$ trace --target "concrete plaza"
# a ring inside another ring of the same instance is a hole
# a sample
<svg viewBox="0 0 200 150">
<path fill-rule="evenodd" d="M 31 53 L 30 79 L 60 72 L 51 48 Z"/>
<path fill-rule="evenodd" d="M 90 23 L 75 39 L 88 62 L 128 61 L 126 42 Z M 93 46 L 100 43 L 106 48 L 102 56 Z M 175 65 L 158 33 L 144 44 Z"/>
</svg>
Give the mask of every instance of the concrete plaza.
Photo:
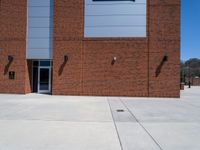
<svg viewBox="0 0 200 150">
<path fill-rule="evenodd" d="M 0 150 L 200 150 L 200 87 L 193 87 L 190 89 L 186 88 L 182 93 L 180 99 L 166 98 L 139 98 L 117 97 L 89 97 L 67 96 L 54 96 L 33 94 L 23 95 L 16 95 L 0 94 Z"/>
</svg>

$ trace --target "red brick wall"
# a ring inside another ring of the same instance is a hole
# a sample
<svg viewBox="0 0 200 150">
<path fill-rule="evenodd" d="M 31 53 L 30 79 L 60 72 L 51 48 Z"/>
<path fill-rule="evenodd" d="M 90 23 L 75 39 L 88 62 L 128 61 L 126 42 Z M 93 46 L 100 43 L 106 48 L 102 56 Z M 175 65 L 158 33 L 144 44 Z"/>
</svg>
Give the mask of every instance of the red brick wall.
<svg viewBox="0 0 200 150">
<path fill-rule="evenodd" d="M 84 0 L 55 0 L 54 32 L 53 73 L 53 94 L 76 95 L 91 95 L 130 96 L 145 96 L 168 97 L 179 97 L 180 93 L 179 86 L 180 33 L 180 0 L 148 0 L 147 34 L 148 38 L 134 38 L 94 39 L 86 39 L 83 37 L 84 29 Z M 31 65 L 26 60 L 26 48 L 27 6 L 27 0 L 1 0 L 0 13 L 0 90 L 1 93 L 26 93 L 31 92 L 30 74 L 31 72 L 27 67 Z M 8 80 L 8 74 L 4 74 L 5 67 L 8 62 L 7 58 L 8 54 L 14 56 L 14 60 L 8 70 L 16 72 L 16 80 Z M 163 59 L 164 55 L 168 55 L 168 60 L 162 67 L 159 76 L 156 77 L 156 70 Z M 68 63 L 64 64 L 64 56 L 66 53 L 69 57 Z M 111 65 L 113 57 L 117 57 L 116 63 Z"/>
<path fill-rule="evenodd" d="M 165 1 L 161 0 L 151 0 L 149 4 L 149 61 L 149 96 L 170 97 L 179 97 L 180 93 L 180 36 L 180 0 L 169 0 Z M 164 54 L 168 56 L 168 61 L 164 64 L 158 77 L 155 76 L 155 71 L 158 66 L 163 58 Z"/>
<path fill-rule="evenodd" d="M 148 32 L 148 37 L 146 38 L 99 39 L 85 39 L 83 34 L 84 32 L 84 0 L 65 0 L 59 1 L 55 1 L 54 32 L 54 43 L 53 88 L 53 94 L 80 95 L 95 95 L 126 96 L 145 96 L 168 97 L 179 97 L 180 88 L 179 87 L 180 37 L 180 0 L 175 0 L 164 1 L 162 0 L 148 0 L 148 22 L 147 26 Z M 168 56 L 168 61 L 161 67 L 161 72 L 157 78 L 155 74 L 156 70 L 165 54 Z M 69 55 L 69 60 L 66 65 L 62 65 L 63 63 L 65 54 Z M 117 61 L 113 66 L 111 63 L 113 57 L 117 57 Z"/>
<path fill-rule="evenodd" d="M 26 48 L 26 18 L 27 4 L 26 0 L 1 0 L 0 11 L 0 93 L 25 93 L 25 77 L 26 71 L 25 67 L 26 63 L 25 57 L 26 53 L 25 54 Z M 10 71 L 15 71 L 15 80 L 9 80 L 8 75 L 9 70 Z M 8 55 L 12 55 L 14 58 L 13 62 L 12 62 L 9 67 L 10 68 L 6 67 L 8 63 Z"/>
<path fill-rule="evenodd" d="M 114 96 L 118 95 L 123 96 L 147 96 L 147 63 L 147 41 L 144 39 L 136 40 L 127 41 L 127 40 L 95 41 L 92 40 L 84 41 L 84 45 L 83 50 L 84 48 L 83 59 L 83 85 L 82 91 L 84 95 L 109 95 Z M 114 65 L 110 65 L 114 57 L 117 57 L 117 61 Z"/>
<path fill-rule="evenodd" d="M 83 64 L 83 43 L 82 39 L 83 33 L 83 0 L 61 0 L 63 1 L 55 0 L 54 3 L 54 35 L 53 68 L 53 75 L 52 92 L 53 94 L 76 95 L 82 95 L 82 84 L 83 68 L 82 70 Z M 65 54 L 69 55 L 69 60 L 66 65 L 63 63 Z"/>
<path fill-rule="evenodd" d="M 31 60 L 27 60 L 25 66 L 25 71 L 26 69 L 25 76 L 25 93 L 31 93 L 32 91 L 32 68 L 33 70 L 32 65 L 32 61 Z"/>
</svg>

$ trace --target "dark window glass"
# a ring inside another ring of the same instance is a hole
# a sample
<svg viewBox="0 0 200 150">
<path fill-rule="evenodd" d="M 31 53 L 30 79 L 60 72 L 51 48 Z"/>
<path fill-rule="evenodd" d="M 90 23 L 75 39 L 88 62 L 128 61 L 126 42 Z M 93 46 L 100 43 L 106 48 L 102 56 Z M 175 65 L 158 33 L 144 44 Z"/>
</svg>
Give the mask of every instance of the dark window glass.
<svg viewBox="0 0 200 150">
<path fill-rule="evenodd" d="M 34 67 L 36 68 L 33 68 L 33 92 L 37 93 L 38 91 L 38 68 Z"/>
<path fill-rule="evenodd" d="M 47 68 L 41 68 L 40 71 L 40 90 L 49 90 L 49 71 L 51 71 Z"/>
<path fill-rule="evenodd" d="M 51 66 L 51 62 L 49 61 L 40 61 L 40 66 Z"/>
<path fill-rule="evenodd" d="M 38 67 L 38 61 L 33 61 L 33 65 L 34 67 Z"/>
</svg>

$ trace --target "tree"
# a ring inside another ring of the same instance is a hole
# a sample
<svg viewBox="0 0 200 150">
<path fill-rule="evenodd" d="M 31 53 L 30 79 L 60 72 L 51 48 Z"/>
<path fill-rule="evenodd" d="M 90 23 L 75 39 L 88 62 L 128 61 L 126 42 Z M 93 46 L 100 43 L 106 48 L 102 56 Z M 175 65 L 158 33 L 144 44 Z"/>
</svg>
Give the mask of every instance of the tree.
<svg viewBox="0 0 200 150">
<path fill-rule="evenodd" d="M 181 61 L 180 65 L 181 67 L 181 82 L 185 82 L 185 79 L 188 78 L 200 77 L 200 59 L 196 58 L 192 58 L 188 60 L 184 62 L 185 61 Z"/>
</svg>

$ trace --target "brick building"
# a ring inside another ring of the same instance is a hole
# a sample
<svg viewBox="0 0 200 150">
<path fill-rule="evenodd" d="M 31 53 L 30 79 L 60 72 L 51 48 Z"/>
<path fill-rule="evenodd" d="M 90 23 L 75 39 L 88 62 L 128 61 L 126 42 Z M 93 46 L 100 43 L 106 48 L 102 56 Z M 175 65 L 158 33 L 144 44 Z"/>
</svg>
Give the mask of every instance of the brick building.
<svg viewBox="0 0 200 150">
<path fill-rule="evenodd" d="M 180 55 L 180 0 L 114 0 L 28 0 L 0 0 L 0 93 L 29 93 L 33 92 L 44 93 L 51 93 L 57 95 L 78 95 L 113 96 L 139 96 L 162 97 L 180 97 L 180 75 L 179 71 Z"/>
</svg>

